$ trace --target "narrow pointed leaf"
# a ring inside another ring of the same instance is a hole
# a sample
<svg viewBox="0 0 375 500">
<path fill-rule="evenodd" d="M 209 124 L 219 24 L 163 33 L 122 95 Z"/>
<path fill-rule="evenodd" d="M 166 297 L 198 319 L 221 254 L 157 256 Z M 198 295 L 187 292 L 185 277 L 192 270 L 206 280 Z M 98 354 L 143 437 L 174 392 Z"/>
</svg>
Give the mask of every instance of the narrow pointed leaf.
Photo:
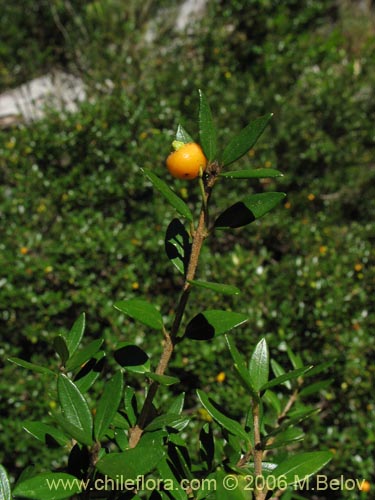
<svg viewBox="0 0 375 500">
<path fill-rule="evenodd" d="M 268 192 L 251 195 L 241 201 L 235 203 L 219 215 L 214 224 L 216 228 L 235 228 L 244 226 L 258 219 L 267 213 L 273 208 L 286 196 L 285 193 L 275 192 Z"/>
<path fill-rule="evenodd" d="M 88 433 L 70 422 L 64 417 L 60 414 L 56 413 L 52 413 L 52 417 L 56 422 L 63 430 L 65 434 L 79 443 L 84 444 L 90 446 L 94 443 L 91 435 L 89 437 Z"/>
<path fill-rule="evenodd" d="M 148 355 L 141 348 L 134 344 L 128 343 L 121 343 L 117 349 L 114 354 L 115 359 L 119 365 L 123 367 L 128 371 L 136 373 L 148 374 L 150 371 L 150 360 Z"/>
<path fill-rule="evenodd" d="M 189 236 L 183 224 L 177 219 L 173 219 L 166 230 L 165 245 L 165 249 L 168 257 L 171 261 L 182 274 L 186 274 L 188 262 L 190 257 L 191 247 Z"/>
<path fill-rule="evenodd" d="M 1 464 L 0 467 L 0 498 L 3 500 L 11 500 L 12 498 L 11 493 L 11 489 L 9 479 L 7 473 L 5 469 Z"/>
<path fill-rule="evenodd" d="M 186 328 L 185 335 L 188 338 L 196 340 L 207 340 L 223 334 L 244 323 L 248 320 L 248 316 L 241 313 L 219 310 L 207 310 L 194 317 L 188 324 Z"/>
<path fill-rule="evenodd" d="M 333 456 L 331 452 L 311 452 L 299 454 L 287 459 L 276 467 L 273 472 L 273 475 L 277 478 L 282 476 L 288 484 L 294 484 L 299 480 L 310 476 L 318 472 L 323 467 L 329 463 Z"/>
<path fill-rule="evenodd" d="M 166 409 L 167 414 L 168 413 L 172 413 L 181 414 L 181 413 L 183 409 L 185 398 L 185 394 L 184 392 L 174 397 L 172 397 L 170 403 Z"/>
<path fill-rule="evenodd" d="M 181 381 L 176 377 L 170 376 L 157 374 L 155 373 L 149 372 L 145 374 L 151 379 L 159 383 L 160 385 L 167 386 L 173 385 L 178 383 Z"/>
<path fill-rule="evenodd" d="M 327 388 L 331 385 L 333 381 L 330 378 L 329 380 L 325 380 L 314 383 L 307 386 L 303 388 L 300 392 L 300 396 L 303 397 L 309 396 L 309 395 L 317 393 Z"/>
<path fill-rule="evenodd" d="M 303 375 L 309 371 L 310 369 L 311 371 L 312 366 L 308 366 L 310 367 L 305 367 L 294 370 L 292 370 L 277 377 L 273 379 L 261 386 L 260 390 L 263 391 L 284 383 L 297 378 Z"/>
<path fill-rule="evenodd" d="M 200 280 L 192 280 L 190 281 L 189 281 L 192 285 L 197 286 L 203 288 L 209 289 L 215 292 L 224 294 L 225 295 L 236 295 L 240 293 L 240 291 L 237 287 L 230 285 L 212 282 L 208 282 Z"/>
<path fill-rule="evenodd" d="M 197 394 L 200 401 L 203 406 L 214 420 L 220 424 L 221 426 L 234 435 L 239 437 L 247 442 L 250 442 L 249 436 L 238 422 L 226 416 L 217 409 L 210 401 L 207 395 L 203 391 L 198 389 Z"/>
<path fill-rule="evenodd" d="M 149 327 L 155 329 L 159 330 L 163 328 L 163 322 L 162 317 L 160 313 L 153 305 L 146 301 L 141 299 L 130 299 L 126 300 L 123 300 L 115 303 L 114 306 L 116 309 L 124 313 L 134 319 L 139 321 Z"/>
<path fill-rule="evenodd" d="M 251 380 L 252 385 L 257 392 L 267 383 L 269 375 L 269 356 L 268 347 L 265 339 L 262 339 L 256 346 L 254 351 L 251 357 L 249 365 L 249 372 Z"/>
<path fill-rule="evenodd" d="M 30 370 L 34 372 L 39 373 L 56 376 L 55 375 L 55 373 L 51 370 L 45 367 L 37 365 L 33 363 L 29 362 L 17 357 L 10 357 L 12 358 L 8 358 L 8 361 L 13 363 L 17 365 Z"/>
<path fill-rule="evenodd" d="M 176 479 L 176 477 L 174 473 L 169 465 L 168 460 L 164 458 L 158 463 L 157 468 L 162 478 L 166 480 L 171 481 L 173 485 L 173 498 L 176 500 L 186 500 L 187 498 L 186 490 L 181 486 L 180 481 Z"/>
<path fill-rule="evenodd" d="M 134 426 L 137 420 L 138 411 L 137 410 L 137 402 L 135 394 L 135 390 L 132 387 L 128 386 L 125 389 L 124 404 L 126 415 L 129 421 L 131 426 Z"/>
<path fill-rule="evenodd" d="M 175 140 L 187 144 L 185 143 L 190 143 L 195 142 L 193 139 L 185 129 L 183 128 L 181 124 L 179 124 L 176 131 Z"/>
<path fill-rule="evenodd" d="M 244 388 L 250 392 L 250 394 L 258 400 L 259 396 L 256 391 L 252 384 L 251 377 L 244 360 L 237 349 L 233 340 L 227 334 L 225 337 L 231 355 L 234 362 L 234 367 L 241 383 Z"/>
<path fill-rule="evenodd" d="M 45 424 L 41 422 L 33 422 L 29 421 L 24 423 L 23 428 L 30 434 L 37 439 L 48 445 L 54 443 L 64 446 L 68 443 L 69 439 L 67 436 L 54 426 Z"/>
<path fill-rule="evenodd" d="M 70 370 L 74 370 L 79 367 L 82 367 L 85 363 L 96 355 L 101 347 L 103 343 L 103 339 L 98 339 L 91 342 L 81 350 L 75 352 L 73 356 L 70 358 L 66 364 L 66 368 L 70 371 Z"/>
<path fill-rule="evenodd" d="M 220 177 L 230 178 L 237 179 L 249 179 L 270 178 L 281 177 L 285 174 L 275 169 L 267 168 L 260 168 L 256 169 L 252 169 L 233 171 L 224 172 L 220 173 Z"/>
<path fill-rule="evenodd" d="M 105 385 L 103 393 L 99 401 L 94 420 L 94 436 L 97 441 L 99 441 L 103 438 L 115 415 L 119 406 L 122 397 L 123 385 L 123 376 L 121 372 L 117 372 Z"/>
<path fill-rule="evenodd" d="M 217 132 L 213 120 L 211 111 L 210 106 L 205 96 L 201 90 L 199 90 L 200 105 L 199 108 L 199 127 L 200 141 L 203 151 L 209 162 L 213 161 L 216 157 L 217 145 Z"/>
<path fill-rule="evenodd" d="M 65 366 L 66 363 L 69 358 L 69 353 L 67 345 L 64 337 L 60 335 L 57 335 L 53 340 L 53 346 L 60 358 L 63 366 Z"/>
<path fill-rule="evenodd" d="M 135 480 L 140 475 L 146 475 L 156 468 L 161 459 L 165 456 L 165 452 L 158 438 L 154 440 L 149 440 L 145 443 L 140 442 L 135 448 L 119 453 L 111 453 L 105 456 L 100 460 L 96 464 L 98 470 L 102 473 L 107 475 L 112 478 L 124 477 L 130 480 Z"/>
<path fill-rule="evenodd" d="M 58 394 L 62 415 L 67 421 L 82 431 L 87 441 L 92 441 L 92 434 L 93 424 L 91 412 L 84 397 L 77 387 L 69 378 L 62 374 L 58 376 L 57 387 Z"/>
<path fill-rule="evenodd" d="M 74 354 L 78 347 L 82 339 L 85 329 L 85 323 L 86 325 L 85 317 L 85 313 L 82 313 L 75 322 L 72 327 L 70 331 L 65 335 L 65 339 L 66 343 L 70 356 Z"/>
<path fill-rule="evenodd" d="M 187 417 L 183 417 L 177 414 L 166 413 L 155 418 L 152 421 L 144 430 L 151 432 L 166 427 L 172 427 L 172 428 L 183 422 L 191 420 Z"/>
<path fill-rule="evenodd" d="M 74 382 L 82 394 L 83 393 L 87 392 L 97 379 L 102 371 L 105 365 L 105 353 L 102 351 L 98 351 L 81 369 L 75 376 Z"/>
<path fill-rule="evenodd" d="M 43 500 L 57 500 L 70 498 L 75 494 L 81 491 L 80 481 L 74 476 L 64 473 L 58 473 L 48 472 L 37 475 L 18 484 L 13 491 L 14 496 L 28 499 Z"/>
<path fill-rule="evenodd" d="M 223 165 L 226 166 L 237 160 L 247 153 L 255 144 L 260 136 L 263 132 L 271 118 L 273 114 L 268 114 L 256 119 L 250 123 L 235 137 L 231 140 L 224 150 L 222 160 Z"/>
<path fill-rule="evenodd" d="M 152 183 L 153 185 L 164 197 L 176 210 L 181 215 L 191 222 L 193 221 L 193 217 L 191 212 L 189 208 L 185 202 L 162 180 L 152 172 L 147 169 L 143 169 L 145 174 Z"/>
<path fill-rule="evenodd" d="M 293 442 L 300 441 L 304 438 L 304 433 L 300 428 L 293 427 L 286 430 L 275 435 L 269 442 L 269 444 L 266 444 L 265 449 L 274 449 L 285 445 Z M 267 437 L 263 440 L 267 443 Z"/>
</svg>

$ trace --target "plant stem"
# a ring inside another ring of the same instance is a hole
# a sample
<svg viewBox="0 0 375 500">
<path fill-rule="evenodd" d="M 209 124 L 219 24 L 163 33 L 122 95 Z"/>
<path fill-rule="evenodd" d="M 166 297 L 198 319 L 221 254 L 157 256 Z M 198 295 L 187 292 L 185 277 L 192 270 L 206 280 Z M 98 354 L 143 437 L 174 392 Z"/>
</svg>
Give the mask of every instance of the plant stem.
<svg viewBox="0 0 375 500">
<path fill-rule="evenodd" d="M 254 491 L 256 500 L 264 500 L 266 497 L 266 491 L 262 488 L 257 488 L 257 477 L 262 477 L 262 468 L 263 452 L 261 444 L 260 421 L 260 414 L 259 401 L 253 399 L 253 411 L 254 441 L 254 458 L 255 480 L 255 489 Z"/>
<path fill-rule="evenodd" d="M 163 350 L 156 370 L 156 374 L 163 375 L 167 369 L 168 365 L 173 353 L 175 346 L 178 342 L 177 336 L 187 304 L 191 287 L 190 281 L 194 279 L 203 243 L 208 234 L 208 203 L 212 190 L 213 186 L 217 179 L 218 169 L 217 165 L 213 163 L 212 167 L 215 167 L 215 173 L 200 179 L 202 186 L 202 205 L 197 226 L 192 236 L 192 243 L 190 257 L 184 282 L 171 329 L 169 333 L 165 330 L 163 331 L 165 340 Z M 147 423 L 152 411 L 153 402 L 159 386 L 158 382 L 152 380 L 140 414 L 136 426 L 130 429 L 129 434 L 129 447 L 134 448 L 138 443 L 142 435 L 144 427 Z M 210 165 L 206 170 L 210 172 Z"/>
</svg>

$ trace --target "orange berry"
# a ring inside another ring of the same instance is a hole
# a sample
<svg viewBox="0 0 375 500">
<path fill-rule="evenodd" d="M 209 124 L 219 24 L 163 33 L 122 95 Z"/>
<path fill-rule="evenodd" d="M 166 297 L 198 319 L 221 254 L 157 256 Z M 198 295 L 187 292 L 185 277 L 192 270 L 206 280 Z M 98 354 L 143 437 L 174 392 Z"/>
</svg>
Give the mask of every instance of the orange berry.
<svg viewBox="0 0 375 500">
<path fill-rule="evenodd" d="M 368 482 L 370 481 L 364 480 L 361 485 L 360 487 L 360 491 L 364 492 L 366 493 L 370 491 L 371 487 L 370 483 Z"/>
<path fill-rule="evenodd" d="M 191 180 L 196 178 L 199 174 L 200 170 L 204 171 L 207 165 L 207 160 L 200 146 L 196 143 L 188 143 L 184 144 L 175 151 L 169 154 L 166 161 L 167 168 L 172 176 L 181 179 Z"/>
</svg>

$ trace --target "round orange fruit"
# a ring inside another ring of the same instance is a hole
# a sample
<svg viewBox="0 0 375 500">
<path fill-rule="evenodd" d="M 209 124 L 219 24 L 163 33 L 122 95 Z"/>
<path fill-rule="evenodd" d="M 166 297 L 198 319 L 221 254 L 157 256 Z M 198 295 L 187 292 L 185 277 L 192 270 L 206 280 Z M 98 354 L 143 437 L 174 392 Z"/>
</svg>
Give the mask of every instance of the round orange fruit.
<svg viewBox="0 0 375 500">
<path fill-rule="evenodd" d="M 199 176 L 200 170 L 204 171 L 207 165 L 207 160 L 200 146 L 196 143 L 187 143 L 179 146 L 177 150 L 169 154 L 166 161 L 167 168 L 172 176 L 179 179 L 192 180 Z"/>
</svg>

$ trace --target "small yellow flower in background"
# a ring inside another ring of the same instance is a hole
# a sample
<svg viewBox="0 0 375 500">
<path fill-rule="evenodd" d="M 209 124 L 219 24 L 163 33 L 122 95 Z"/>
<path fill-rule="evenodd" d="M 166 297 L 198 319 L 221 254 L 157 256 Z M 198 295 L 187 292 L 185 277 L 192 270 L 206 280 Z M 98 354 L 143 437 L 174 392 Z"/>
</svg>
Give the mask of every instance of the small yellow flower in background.
<svg viewBox="0 0 375 500">
<path fill-rule="evenodd" d="M 214 55 L 215 54 L 218 54 L 220 51 L 221 50 L 217 47 L 216 46 L 213 50 Z"/>
<path fill-rule="evenodd" d="M 186 188 L 181 188 L 180 191 L 181 196 L 183 199 L 187 199 L 188 197 L 188 192 Z"/>
<path fill-rule="evenodd" d="M 78 132 L 82 130 L 83 128 L 83 127 L 81 123 L 77 123 L 75 127 Z"/>
<path fill-rule="evenodd" d="M 325 255 L 326 254 L 328 249 L 327 246 L 322 245 L 322 246 L 319 247 L 319 252 L 321 255 Z"/>
<path fill-rule="evenodd" d="M 309 193 L 307 197 L 309 201 L 311 201 L 315 200 L 315 195 L 313 193 Z"/>
<path fill-rule="evenodd" d="M 230 79 L 232 77 L 232 73 L 230 71 L 226 71 L 224 75 L 226 79 Z"/>
<path fill-rule="evenodd" d="M 20 252 L 22 255 L 26 255 L 29 251 L 30 250 L 26 247 L 22 247 L 20 248 Z"/>
<path fill-rule="evenodd" d="M 363 267 L 364 266 L 360 263 L 356 263 L 354 267 L 355 271 L 358 272 L 362 271 Z"/>
<path fill-rule="evenodd" d="M 55 409 L 57 407 L 57 403 L 54 401 L 49 401 L 49 406 L 51 409 Z"/>
<path fill-rule="evenodd" d="M 132 285 L 132 289 L 135 290 L 139 289 L 139 283 L 137 282 L 133 282 Z"/>
<path fill-rule="evenodd" d="M 272 166 L 272 162 L 268 160 L 267 160 L 264 165 L 266 169 L 267 168 L 270 168 Z"/>
<path fill-rule="evenodd" d="M 141 242 L 137 239 L 135 238 L 134 238 L 132 239 L 131 240 L 131 244 L 137 246 L 138 244 L 139 246 Z"/>
<path fill-rule="evenodd" d="M 226 378 L 226 374 L 224 372 L 220 372 L 216 377 L 215 379 L 218 383 L 222 383 L 224 382 Z"/>
<path fill-rule="evenodd" d="M 44 270 L 45 273 L 47 274 L 52 272 L 53 271 L 53 267 L 50 265 L 48 266 L 46 266 Z"/>
<path fill-rule="evenodd" d="M 63 193 L 61 197 L 61 200 L 64 202 L 68 200 L 69 196 L 69 194 L 67 193 Z"/>
<path fill-rule="evenodd" d="M 371 487 L 371 485 L 369 481 L 365 480 L 361 483 L 360 487 L 360 491 L 367 493 L 370 491 Z"/>
<path fill-rule="evenodd" d="M 290 209 L 292 205 L 291 206 L 291 202 L 287 201 L 284 205 L 284 206 L 286 209 Z"/>
<path fill-rule="evenodd" d="M 5 143 L 5 148 L 10 150 L 14 148 L 16 144 L 16 140 L 13 136 L 10 140 Z"/>
<path fill-rule="evenodd" d="M 255 155 L 255 148 L 254 150 L 253 148 L 249 150 L 248 155 L 250 157 L 254 157 Z"/>
<path fill-rule="evenodd" d="M 146 132 L 142 132 L 141 134 L 140 132 L 139 138 L 142 140 L 146 139 L 148 135 Z"/>
<path fill-rule="evenodd" d="M 201 420 L 207 421 L 208 422 L 212 422 L 213 420 L 211 416 L 207 411 L 205 408 L 201 408 L 199 409 L 198 410 L 198 414 Z"/>
<path fill-rule="evenodd" d="M 44 203 L 40 203 L 36 210 L 37 210 L 38 213 L 42 213 L 45 212 L 47 207 L 46 206 Z"/>
</svg>

